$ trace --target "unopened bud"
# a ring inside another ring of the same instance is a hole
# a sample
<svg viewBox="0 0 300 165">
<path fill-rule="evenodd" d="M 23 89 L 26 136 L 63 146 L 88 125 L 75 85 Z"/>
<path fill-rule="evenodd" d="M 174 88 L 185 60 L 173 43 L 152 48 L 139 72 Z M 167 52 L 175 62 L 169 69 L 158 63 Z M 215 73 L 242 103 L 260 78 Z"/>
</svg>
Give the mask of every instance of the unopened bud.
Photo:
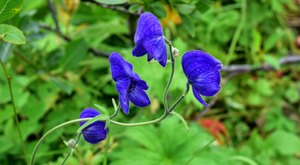
<svg viewBox="0 0 300 165">
<path fill-rule="evenodd" d="M 67 146 L 71 148 L 75 148 L 76 146 L 76 140 L 72 139 L 71 139 L 67 142 Z"/>
<path fill-rule="evenodd" d="M 177 48 L 173 47 L 172 48 L 172 55 L 173 53 L 174 57 L 178 57 L 179 55 L 179 50 Z"/>
</svg>

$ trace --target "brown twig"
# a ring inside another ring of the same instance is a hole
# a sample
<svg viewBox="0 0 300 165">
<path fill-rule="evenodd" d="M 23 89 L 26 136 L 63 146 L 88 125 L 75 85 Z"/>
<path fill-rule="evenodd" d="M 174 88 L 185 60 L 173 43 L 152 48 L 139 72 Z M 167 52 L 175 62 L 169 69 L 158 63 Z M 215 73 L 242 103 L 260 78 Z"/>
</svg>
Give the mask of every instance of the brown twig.
<svg viewBox="0 0 300 165">
<path fill-rule="evenodd" d="M 82 2 L 86 2 L 94 4 L 98 6 L 102 6 L 101 7 L 117 11 L 125 13 L 132 15 L 136 15 L 137 16 L 141 15 L 142 11 L 143 10 L 139 10 L 139 11 L 135 13 L 136 12 L 131 12 L 127 9 L 121 6 L 111 5 L 104 4 L 96 1 L 94 0 L 81 0 Z"/>
<path fill-rule="evenodd" d="M 56 10 L 51 1 L 52 0 L 47 0 L 48 7 L 50 11 L 52 18 L 55 24 L 55 30 L 59 32 L 61 32 L 58 21 L 57 16 Z"/>
<path fill-rule="evenodd" d="M 225 66 L 222 68 L 222 72 L 233 74 L 235 75 L 244 73 L 260 71 L 266 71 L 277 70 L 271 65 L 267 64 L 263 64 L 259 66 L 256 67 L 252 65 L 248 64 L 244 64 L 240 65 L 233 65 Z M 289 64 L 293 64 L 300 63 L 300 56 L 298 55 L 289 55 L 281 58 L 279 62 L 281 66 Z"/>
</svg>

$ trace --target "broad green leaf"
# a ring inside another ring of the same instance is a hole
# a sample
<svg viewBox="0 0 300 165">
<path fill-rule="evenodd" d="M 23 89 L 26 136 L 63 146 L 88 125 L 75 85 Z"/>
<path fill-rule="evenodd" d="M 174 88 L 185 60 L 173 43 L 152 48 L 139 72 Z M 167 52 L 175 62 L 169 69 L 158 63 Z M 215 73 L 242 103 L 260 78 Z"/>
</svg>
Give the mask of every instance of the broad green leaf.
<svg viewBox="0 0 300 165">
<path fill-rule="evenodd" d="M 62 59 L 61 63 L 61 67 L 65 70 L 73 69 L 76 68 L 79 64 L 85 57 L 87 53 L 87 47 L 86 43 L 82 40 L 77 40 L 79 41 L 74 41 L 70 43 L 66 46 L 66 49 L 64 57 Z"/>
<path fill-rule="evenodd" d="M 126 3 L 128 0 L 96 0 L 96 1 L 104 4 L 113 5 Z"/>
<path fill-rule="evenodd" d="M 300 152 L 300 139 L 297 135 L 287 132 L 280 130 L 278 130 L 269 136 L 266 141 L 268 143 L 269 147 L 275 150 L 283 155 L 293 155 Z"/>
<path fill-rule="evenodd" d="M 179 13 L 184 14 L 190 14 L 195 10 L 196 6 L 191 4 L 178 4 L 177 6 L 176 4 L 177 10 L 178 8 Z"/>
<path fill-rule="evenodd" d="M 8 43 L 17 44 L 24 44 L 26 43 L 26 39 L 22 31 L 18 29 L 18 28 L 11 25 L 4 24 L 0 24 L 0 41 L 2 40 L 8 42 Z"/>
<path fill-rule="evenodd" d="M 1 0 L 0 3 L 0 22 L 1 22 L 5 21 L 9 19 L 18 13 L 19 13 L 20 9 L 23 4 L 23 0 Z"/>
</svg>

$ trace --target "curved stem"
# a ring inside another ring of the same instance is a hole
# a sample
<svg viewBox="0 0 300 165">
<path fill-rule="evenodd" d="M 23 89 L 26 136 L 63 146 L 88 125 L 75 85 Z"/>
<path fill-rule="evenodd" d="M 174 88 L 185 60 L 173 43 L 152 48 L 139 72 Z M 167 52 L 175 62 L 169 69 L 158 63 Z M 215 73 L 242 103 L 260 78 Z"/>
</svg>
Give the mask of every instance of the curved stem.
<svg viewBox="0 0 300 165">
<path fill-rule="evenodd" d="M 26 164 L 29 164 L 29 161 L 28 161 L 26 148 L 23 140 L 22 133 L 20 127 L 19 121 L 18 119 L 17 112 L 15 104 L 14 97 L 12 90 L 11 77 L 8 73 L 5 67 L 3 62 L 2 62 L 0 58 L 0 63 L 7 80 L 9 89 L 10 99 L 11 97 L 11 102 L 14 114 L 14 119 L 16 123 L 19 136 L 19 137 L 21 144 L 24 156 L 24 157 Z"/>
<path fill-rule="evenodd" d="M 67 122 L 61 123 L 63 124 L 58 125 L 51 129 L 42 136 L 36 145 L 33 151 L 33 153 L 30 161 L 30 165 L 33 165 L 34 163 L 35 156 L 40 145 L 43 140 L 50 134 L 56 130 L 65 126 L 68 125 L 75 123 L 77 123 L 83 121 L 87 121 L 93 118 L 80 118 L 82 119 L 77 119 L 71 120 Z"/>
<path fill-rule="evenodd" d="M 118 106 L 116 111 L 115 109 L 115 111 L 111 116 L 110 114 L 110 119 L 114 119 L 112 118 L 116 117 L 120 110 L 121 109 L 120 104 L 120 102 Z"/>
<path fill-rule="evenodd" d="M 190 85 L 188 81 L 186 84 L 186 90 L 184 92 L 179 98 L 172 106 L 168 111 L 169 111 L 169 113 L 173 111 L 177 105 L 181 102 L 188 93 L 189 91 Z"/>
</svg>

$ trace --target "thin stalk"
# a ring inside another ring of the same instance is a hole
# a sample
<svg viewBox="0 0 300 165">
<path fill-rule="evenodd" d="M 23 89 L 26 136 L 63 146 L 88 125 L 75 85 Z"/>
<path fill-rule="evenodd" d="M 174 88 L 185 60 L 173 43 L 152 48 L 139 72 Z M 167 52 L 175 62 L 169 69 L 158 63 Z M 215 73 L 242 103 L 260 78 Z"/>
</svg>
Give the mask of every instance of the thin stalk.
<svg viewBox="0 0 300 165">
<path fill-rule="evenodd" d="M 190 85 L 188 81 L 186 84 L 186 89 L 183 94 L 178 98 L 180 99 L 177 99 L 177 100 L 171 107 L 168 111 L 169 113 L 173 111 L 178 104 L 182 101 L 187 94 L 188 94 Z"/>
<path fill-rule="evenodd" d="M 30 161 L 30 165 L 33 165 L 34 163 L 35 156 L 40 145 L 43 140 L 50 134 L 58 129 L 71 124 L 76 123 L 83 121 L 87 121 L 93 118 L 83 118 L 81 119 L 76 119 L 68 121 L 54 127 L 44 134 L 37 143 L 33 151 L 33 153 Z"/>
<path fill-rule="evenodd" d="M 247 0 L 243 0 L 241 3 L 241 20 L 235 32 L 231 43 L 229 49 L 228 53 L 228 57 L 225 61 L 224 65 L 228 65 L 231 61 L 233 57 L 234 52 L 236 48 L 238 40 L 239 39 L 244 26 L 245 26 L 246 20 L 247 3 Z"/>
<path fill-rule="evenodd" d="M 67 155 L 63 161 L 61 165 L 64 165 L 67 161 L 68 159 L 71 155 L 76 147 L 78 142 L 79 142 L 81 134 L 82 133 L 78 133 L 77 137 L 76 138 L 76 142 L 75 140 L 74 147 L 73 145 Z"/>
<path fill-rule="evenodd" d="M 108 157 L 108 153 L 110 142 L 110 133 L 108 132 L 106 140 L 105 149 L 104 156 L 103 165 L 107 165 Z"/>
<path fill-rule="evenodd" d="M 16 123 L 19 136 L 19 137 L 21 144 L 24 156 L 24 158 L 26 162 L 26 164 L 30 164 L 29 163 L 27 156 L 27 153 L 24 141 L 23 140 L 22 132 L 21 131 L 19 122 L 18 118 L 15 104 L 14 97 L 12 90 L 11 77 L 8 73 L 5 67 L 3 62 L 0 59 L 0 63 L 3 71 L 7 80 L 9 87 L 9 91 L 11 99 L 11 102 L 14 114 L 14 119 Z"/>
</svg>

